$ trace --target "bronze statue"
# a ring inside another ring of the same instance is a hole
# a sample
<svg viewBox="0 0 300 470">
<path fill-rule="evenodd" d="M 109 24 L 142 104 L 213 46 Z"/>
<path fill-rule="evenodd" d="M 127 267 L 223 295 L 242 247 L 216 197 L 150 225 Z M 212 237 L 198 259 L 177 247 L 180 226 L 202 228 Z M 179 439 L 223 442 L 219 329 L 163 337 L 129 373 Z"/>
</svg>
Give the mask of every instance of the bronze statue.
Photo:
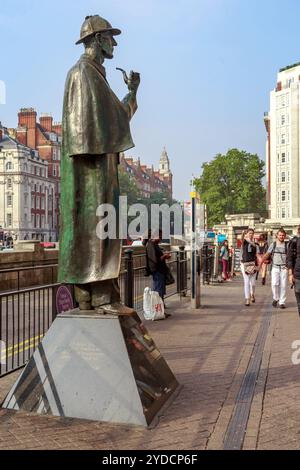
<svg viewBox="0 0 300 470">
<path fill-rule="evenodd" d="M 102 65 L 105 59 L 113 59 L 113 49 L 117 44 L 114 37 L 122 32 L 118 29 L 114 29 L 109 22 L 97 15 L 86 17 L 81 29 L 80 38 L 76 44 L 84 43 L 85 52 L 69 73 L 66 80 L 63 111 L 63 132 L 61 174 L 61 200 L 60 249 L 58 281 L 62 283 L 75 284 L 75 295 L 81 310 L 95 309 L 102 313 L 129 315 L 134 311 L 121 303 L 118 281 L 121 259 L 121 241 L 117 239 L 100 240 L 95 231 L 100 218 L 96 216 L 97 207 L 101 204 L 113 204 L 118 215 L 119 193 L 118 170 L 119 154 L 134 146 L 130 132 L 129 121 L 137 109 L 136 94 L 140 81 L 139 73 L 131 72 L 129 78 L 124 72 L 124 79 L 129 91 L 122 103 L 110 88 L 106 78 L 105 69 Z"/>
</svg>

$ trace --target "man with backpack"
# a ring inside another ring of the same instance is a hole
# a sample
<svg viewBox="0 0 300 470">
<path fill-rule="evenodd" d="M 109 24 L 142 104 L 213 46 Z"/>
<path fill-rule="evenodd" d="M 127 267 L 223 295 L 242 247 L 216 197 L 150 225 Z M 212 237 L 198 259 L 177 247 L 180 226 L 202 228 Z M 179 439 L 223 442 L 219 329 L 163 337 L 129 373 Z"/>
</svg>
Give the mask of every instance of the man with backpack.
<svg viewBox="0 0 300 470">
<path fill-rule="evenodd" d="M 292 288 L 293 286 L 294 288 L 298 311 L 300 317 L 300 224 L 297 230 L 297 235 L 295 235 L 289 243 L 287 259 L 287 265 L 289 273 L 289 282 Z"/>
<path fill-rule="evenodd" d="M 276 236 L 276 241 L 270 244 L 266 254 L 264 256 L 263 261 L 271 258 L 271 283 L 273 296 L 273 300 L 272 304 L 274 308 L 278 306 L 282 309 L 287 308 L 285 307 L 288 273 L 287 264 L 288 242 L 285 241 L 286 233 L 284 229 L 280 228 Z"/>
</svg>

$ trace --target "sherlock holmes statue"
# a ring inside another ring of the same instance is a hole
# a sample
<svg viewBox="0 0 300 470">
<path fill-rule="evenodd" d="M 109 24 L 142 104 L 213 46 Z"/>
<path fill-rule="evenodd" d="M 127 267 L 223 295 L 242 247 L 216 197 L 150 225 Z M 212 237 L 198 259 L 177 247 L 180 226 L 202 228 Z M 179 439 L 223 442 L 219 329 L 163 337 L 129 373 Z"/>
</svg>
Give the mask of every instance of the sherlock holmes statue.
<svg viewBox="0 0 300 470">
<path fill-rule="evenodd" d="M 97 15 L 86 17 L 81 29 L 80 38 L 76 44 L 84 43 L 85 52 L 68 74 L 65 89 L 63 115 L 63 134 L 61 172 L 61 216 L 60 233 L 59 282 L 75 285 L 75 296 L 81 310 L 95 309 L 99 312 L 120 315 L 130 315 L 134 311 L 121 303 L 118 282 L 121 258 L 121 240 L 108 238 L 103 241 L 97 237 L 96 230 L 99 218 L 96 214 L 97 208 L 100 204 L 113 204 L 118 215 L 119 193 L 118 171 L 119 153 L 134 147 L 130 132 L 129 121 L 137 109 L 136 94 L 140 81 L 139 73 L 131 72 L 129 78 L 124 72 L 124 79 L 129 91 L 122 103 L 115 95 L 108 84 L 103 63 L 105 59 L 112 59 L 114 47 L 118 44 L 113 37 L 122 32 L 112 27 L 110 23 Z"/>
</svg>

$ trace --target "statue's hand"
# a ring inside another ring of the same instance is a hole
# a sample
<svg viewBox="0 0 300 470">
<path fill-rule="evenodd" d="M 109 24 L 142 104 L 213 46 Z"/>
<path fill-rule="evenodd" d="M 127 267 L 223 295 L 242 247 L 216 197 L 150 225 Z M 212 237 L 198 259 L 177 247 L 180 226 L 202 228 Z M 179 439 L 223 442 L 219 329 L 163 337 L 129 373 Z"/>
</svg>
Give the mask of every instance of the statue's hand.
<svg viewBox="0 0 300 470">
<path fill-rule="evenodd" d="M 127 84 L 129 91 L 133 91 L 136 92 L 140 84 L 140 74 L 136 72 L 131 71 L 128 80 L 127 78 Z"/>
</svg>

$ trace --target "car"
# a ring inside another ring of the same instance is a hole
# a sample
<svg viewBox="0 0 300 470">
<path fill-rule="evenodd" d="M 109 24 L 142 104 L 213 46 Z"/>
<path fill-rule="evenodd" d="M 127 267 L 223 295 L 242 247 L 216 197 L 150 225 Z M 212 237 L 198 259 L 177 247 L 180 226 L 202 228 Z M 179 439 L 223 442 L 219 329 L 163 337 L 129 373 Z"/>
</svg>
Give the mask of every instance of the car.
<svg viewBox="0 0 300 470">
<path fill-rule="evenodd" d="M 45 248 L 56 248 L 56 244 L 53 242 L 40 242 L 40 246 L 41 246 Z"/>
</svg>

